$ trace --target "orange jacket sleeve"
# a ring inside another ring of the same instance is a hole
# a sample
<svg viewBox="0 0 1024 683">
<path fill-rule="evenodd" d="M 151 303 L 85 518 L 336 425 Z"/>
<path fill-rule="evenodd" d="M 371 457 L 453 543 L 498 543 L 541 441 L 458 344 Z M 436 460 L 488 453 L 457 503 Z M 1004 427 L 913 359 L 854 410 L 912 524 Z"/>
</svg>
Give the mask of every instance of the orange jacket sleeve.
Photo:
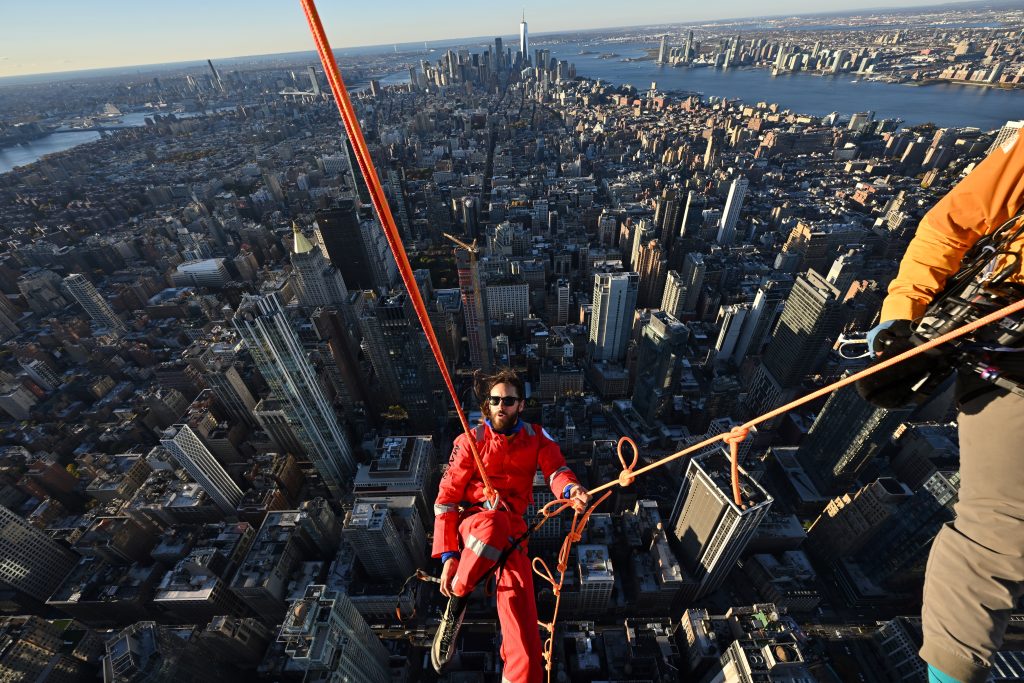
<svg viewBox="0 0 1024 683">
<path fill-rule="evenodd" d="M 538 463 L 545 478 L 556 499 L 560 499 L 564 490 L 567 485 L 579 483 L 577 478 L 567 465 L 558 445 L 542 427 L 538 436 L 540 444 L 538 458 Z"/>
<path fill-rule="evenodd" d="M 448 468 L 442 478 L 434 505 L 435 516 L 432 549 L 432 557 L 440 557 L 442 553 L 459 550 L 458 528 L 459 524 L 459 503 L 464 500 L 464 494 L 475 470 L 472 453 L 465 434 L 461 434 L 454 442 Z"/>
<path fill-rule="evenodd" d="M 1024 143 L 1014 140 L 996 149 L 932 208 L 923 218 L 901 262 L 898 275 L 890 284 L 881 312 L 881 320 L 914 319 L 922 315 L 935 295 L 941 291 L 948 277 L 958 271 L 963 255 L 980 237 L 993 231 L 1018 212 L 1024 200 Z"/>
</svg>

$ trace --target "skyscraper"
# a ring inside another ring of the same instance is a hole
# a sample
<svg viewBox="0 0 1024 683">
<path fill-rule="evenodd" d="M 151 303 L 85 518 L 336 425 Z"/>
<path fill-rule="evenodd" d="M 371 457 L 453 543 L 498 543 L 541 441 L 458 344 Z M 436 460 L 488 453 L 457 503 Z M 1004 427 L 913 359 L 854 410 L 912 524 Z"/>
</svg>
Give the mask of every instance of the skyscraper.
<svg viewBox="0 0 1024 683">
<path fill-rule="evenodd" d="M 895 511 L 900 503 L 913 495 L 906 485 L 891 477 L 884 477 L 862 487 L 854 493 L 846 493 L 831 500 L 809 529 L 807 537 L 809 549 L 821 557 L 843 558 L 863 547 L 877 530 Z"/>
<path fill-rule="evenodd" d="M 657 307 L 663 297 L 666 279 L 667 263 L 664 249 L 659 241 L 655 239 L 651 239 L 640 247 L 636 267 L 639 276 L 638 293 L 638 305 L 642 308 L 652 308 Z"/>
<path fill-rule="evenodd" d="M 658 237 L 665 249 L 669 251 L 678 235 L 681 223 L 684 216 L 684 208 L 680 200 L 678 188 L 670 187 L 663 190 L 662 195 L 657 199 L 654 219 L 658 232 Z"/>
<path fill-rule="evenodd" d="M 475 368 L 479 368 L 485 372 L 491 368 L 490 351 L 490 337 L 484 305 L 484 294 L 481 284 L 476 254 L 463 249 L 455 249 L 459 284 L 462 293 L 463 309 L 465 317 L 466 332 L 469 344 L 470 364 Z"/>
<path fill-rule="evenodd" d="M 667 61 L 667 56 L 668 52 L 667 47 L 667 36 L 663 35 L 661 38 L 657 60 L 656 60 L 658 64 L 665 64 Z"/>
<path fill-rule="evenodd" d="M 234 344 L 215 344 L 207 346 L 202 342 L 195 342 L 183 355 L 187 363 L 199 372 L 209 388 L 213 391 L 220 406 L 233 420 L 253 426 L 257 424 L 253 413 L 257 403 L 249 388 L 239 373 L 234 360 L 235 355 Z"/>
<path fill-rule="evenodd" d="M 499 36 L 494 38 L 494 45 L 493 66 L 495 71 L 500 72 L 505 69 L 504 52 L 503 41 L 502 37 Z"/>
<path fill-rule="evenodd" d="M 717 589 L 734 565 L 774 500 L 757 482 L 741 469 L 740 478 L 743 506 L 737 506 L 733 499 L 728 459 L 724 451 L 691 458 L 671 519 L 671 526 L 681 546 L 680 561 L 687 576 L 684 580 L 683 598 L 691 602 Z"/>
<path fill-rule="evenodd" d="M 276 510 L 268 513 L 248 552 L 231 580 L 231 589 L 258 615 L 267 623 L 275 624 L 280 622 L 287 612 L 292 589 L 289 585 L 293 572 L 304 562 L 330 560 L 336 556 L 341 536 L 341 525 L 327 501 L 320 497 L 302 503 L 297 510 Z"/>
<path fill-rule="evenodd" d="M 593 360 L 621 361 L 624 356 L 630 335 L 633 316 L 637 301 L 639 282 L 639 276 L 636 272 L 595 273 L 592 303 L 592 312 L 589 336 L 589 341 L 593 351 Z"/>
<path fill-rule="evenodd" d="M 315 68 L 312 66 L 307 67 L 307 72 L 310 81 L 311 91 L 315 96 L 320 97 L 321 91 Z"/>
<path fill-rule="evenodd" d="M 752 308 L 751 304 L 731 304 L 720 308 L 716 322 L 719 326 L 719 334 L 715 344 L 715 351 L 714 362 L 716 366 L 723 366 L 737 361 L 736 349 L 745 327 Z"/>
<path fill-rule="evenodd" d="M 525 13 L 524 11 L 520 25 L 520 52 L 522 56 L 522 61 L 524 65 L 529 61 L 529 49 L 528 36 L 527 23 L 525 19 Z"/>
<path fill-rule="evenodd" d="M 379 291 L 388 291 L 398 282 L 398 268 L 384 232 L 376 218 L 372 214 L 362 216 L 360 222 L 360 231 L 363 247 L 366 252 L 375 288 Z"/>
<path fill-rule="evenodd" d="M 176 424 L 165 431 L 160 440 L 165 449 L 172 455 L 193 480 L 201 486 L 225 515 L 234 516 L 243 494 L 241 490 L 191 427 L 187 424 Z"/>
<path fill-rule="evenodd" d="M 720 245 L 727 246 L 734 244 L 737 224 L 744 199 L 750 182 L 745 177 L 738 177 L 731 183 L 729 191 L 716 240 Z"/>
<path fill-rule="evenodd" d="M 1002 126 L 986 153 L 990 153 L 1000 146 L 1009 142 L 1017 138 L 1022 128 L 1024 128 L 1024 119 L 1020 120 L 1011 120 Z"/>
<path fill-rule="evenodd" d="M 698 252 L 692 252 L 687 254 L 683 262 L 682 278 L 684 283 L 686 294 L 683 304 L 683 311 L 691 314 L 696 311 L 697 304 L 704 287 L 704 278 L 707 270 L 704 255 Z"/>
<path fill-rule="evenodd" d="M 633 396 L 633 407 L 652 426 L 657 419 L 662 418 L 668 407 L 681 371 L 681 365 L 689 335 L 687 327 L 664 311 L 653 311 L 649 321 L 643 328 L 637 353 L 636 378 Z"/>
<path fill-rule="evenodd" d="M 307 674 L 306 680 L 324 683 L 386 683 L 390 681 L 388 652 L 344 592 L 327 590 L 326 586 L 312 584 L 307 587 L 303 597 L 293 602 L 287 612 L 277 640 L 284 643 L 285 651 Z"/>
<path fill-rule="evenodd" d="M 555 323 L 558 325 L 565 325 L 568 321 L 571 290 L 569 280 L 562 278 L 556 283 L 556 318 Z"/>
<path fill-rule="evenodd" d="M 76 565 L 79 557 L 54 541 L 44 533 L 4 506 L 0 505 L 0 581 L 0 587 L 10 587 L 41 602 L 47 600 Z"/>
<path fill-rule="evenodd" d="M 614 586 L 614 571 L 607 546 L 594 544 L 582 544 L 576 547 L 579 560 L 578 568 L 580 579 L 580 585 L 578 609 L 584 614 L 590 614 L 599 613 L 608 609 Z"/>
<path fill-rule="evenodd" d="M 124 332 L 126 327 L 122 320 L 118 317 L 89 280 L 83 274 L 71 274 L 63 279 L 63 285 L 66 290 L 82 307 L 93 321 L 102 326 L 107 327 L 116 332 Z"/>
<path fill-rule="evenodd" d="M 340 270 L 344 281 L 350 289 L 372 289 L 375 285 L 374 275 L 363 240 L 359 213 L 354 199 L 343 199 L 338 202 L 336 207 L 316 212 L 314 226 L 322 248 L 333 265 Z"/>
<path fill-rule="evenodd" d="M 712 166 L 719 153 L 722 139 L 722 131 L 718 128 L 712 128 L 709 133 L 707 139 L 707 143 L 703 160 L 703 166 L 704 170 L 709 170 Z"/>
<path fill-rule="evenodd" d="M 363 338 L 363 348 L 369 358 L 379 382 L 378 388 L 387 406 L 399 405 L 417 428 L 432 429 L 438 417 L 446 414 L 443 382 L 409 298 L 404 292 L 397 292 L 387 297 L 366 297 L 360 303 L 357 315 Z"/>
<path fill-rule="evenodd" d="M 866 465 L 889 441 L 896 429 L 911 411 L 909 408 L 888 410 L 874 406 L 860 397 L 854 386 L 846 386 L 832 393 L 819 413 L 796 454 L 799 461 L 822 493 L 837 494 L 849 488 Z"/>
<path fill-rule="evenodd" d="M 289 417 L 291 412 L 283 401 L 272 397 L 268 397 L 259 401 L 253 409 L 253 415 L 260 427 L 270 438 L 281 453 L 299 456 L 305 455 L 305 448 L 296 435 L 298 425 Z"/>
<path fill-rule="evenodd" d="M 902 502 L 855 558 L 858 565 L 865 575 L 878 585 L 919 590 L 925 564 L 933 539 L 941 527 L 953 519 L 960 485 L 960 472 L 935 472 L 913 496 Z"/>
<path fill-rule="evenodd" d="M 660 308 L 667 313 L 675 318 L 680 318 L 684 310 L 686 298 L 686 285 L 680 273 L 674 270 L 669 270 L 667 275 Z"/>
<path fill-rule="evenodd" d="M 630 250 L 624 254 L 629 259 L 628 263 L 630 268 L 637 271 L 639 267 L 640 249 L 651 240 L 657 238 L 657 231 L 654 222 L 647 218 L 643 218 L 633 225 L 628 246 Z"/>
<path fill-rule="evenodd" d="M 297 223 L 293 223 L 293 247 L 291 255 L 292 271 L 300 304 L 309 308 L 315 308 L 325 306 L 337 306 L 346 303 L 348 295 L 347 287 L 339 269 L 327 260 L 320 250 L 316 249 L 302 233 Z"/>
<path fill-rule="evenodd" d="M 812 269 L 797 279 L 784 307 L 760 366 L 752 381 L 747 405 L 756 412 L 775 406 L 791 397 L 806 378 L 818 370 L 829 350 L 828 339 L 834 339 L 840 330 L 843 320 L 838 290 Z"/>
<path fill-rule="evenodd" d="M 352 509 L 346 516 L 342 538 L 354 548 L 361 564 L 369 576 L 376 581 L 384 580 L 401 581 L 410 576 L 423 561 L 426 538 L 422 520 L 416 508 L 415 496 L 397 496 L 379 497 L 356 497 Z"/>
<path fill-rule="evenodd" d="M 234 325 L 247 344 L 254 360 L 275 397 L 283 401 L 289 420 L 296 436 L 327 486 L 335 496 L 341 495 L 344 481 L 354 473 L 355 463 L 349 441 L 339 424 L 327 397 L 276 292 L 265 295 L 244 297 L 233 319 Z"/>
</svg>

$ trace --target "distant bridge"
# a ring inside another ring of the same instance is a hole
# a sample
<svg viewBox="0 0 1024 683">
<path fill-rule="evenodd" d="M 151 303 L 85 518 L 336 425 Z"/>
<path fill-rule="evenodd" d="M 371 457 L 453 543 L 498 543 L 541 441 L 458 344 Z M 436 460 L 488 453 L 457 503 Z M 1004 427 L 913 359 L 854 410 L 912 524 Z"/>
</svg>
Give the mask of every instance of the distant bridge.
<svg viewBox="0 0 1024 683">
<path fill-rule="evenodd" d="M 88 132 L 97 132 L 121 130 L 141 127 L 140 126 L 122 125 L 115 126 L 95 126 L 78 128 L 60 129 L 56 129 L 49 132 L 53 133 L 65 133 Z"/>
</svg>

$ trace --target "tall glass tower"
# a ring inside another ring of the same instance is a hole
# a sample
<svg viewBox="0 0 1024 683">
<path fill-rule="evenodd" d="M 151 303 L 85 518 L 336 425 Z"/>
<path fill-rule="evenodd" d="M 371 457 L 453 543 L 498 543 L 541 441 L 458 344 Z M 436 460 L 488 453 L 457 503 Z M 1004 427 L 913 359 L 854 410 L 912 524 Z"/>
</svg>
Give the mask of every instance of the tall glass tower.
<svg viewBox="0 0 1024 683">
<path fill-rule="evenodd" d="M 355 465 L 352 450 L 327 397 L 276 292 L 264 296 L 245 296 L 234 317 L 234 325 L 248 346 L 253 358 L 276 399 L 281 400 L 292 429 L 327 486 L 336 497 L 342 494 L 344 481 L 354 475 Z"/>
<path fill-rule="evenodd" d="M 520 51 L 522 55 L 522 59 L 524 64 L 529 61 L 529 51 L 528 36 L 527 23 L 525 20 L 525 13 L 524 11 L 520 25 Z"/>
<path fill-rule="evenodd" d="M 161 436 L 161 443 L 186 471 L 193 480 L 201 485 L 214 502 L 226 515 L 234 516 L 243 495 L 241 490 L 192 428 L 187 424 L 175 424 Z"/>
<path fill-rule="evenodd" d="M 635 272 L 618 272 L 614 273 L 598 273 L 594 275 L 593 305 L 589 336 L 594 360 L 621 361 L 625 354 L 631 330 L 633 315 L 637 301 L 639 285 L 639 274 Z"/>
<path fill-rule="evenodd" d="M 120 333 L 126 331 L 126 326 L 99 293 L 94 286 L 84 275 L 78 273 L 69 275 L 63 279 L 63 285 L 66 290 L 82 307 L 92 320 L 98 324 Z"/>
</svg>

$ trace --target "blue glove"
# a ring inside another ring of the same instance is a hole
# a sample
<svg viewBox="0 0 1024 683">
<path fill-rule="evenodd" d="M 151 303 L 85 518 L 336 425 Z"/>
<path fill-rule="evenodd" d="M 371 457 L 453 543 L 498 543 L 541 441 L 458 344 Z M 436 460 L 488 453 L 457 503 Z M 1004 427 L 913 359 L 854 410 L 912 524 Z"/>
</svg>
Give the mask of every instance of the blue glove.
<svg viewBox="0 0 1024 683">
<path fill-rule="evenodd" d="M 875 340 L 880 332 L 889 328 L 897 321 L 895 320 L 887 320 L 880 323 L 869 331 L 866 336 L 868 351 L 871 358 L 876 358 L 875 345 Z"/>
</svg>

